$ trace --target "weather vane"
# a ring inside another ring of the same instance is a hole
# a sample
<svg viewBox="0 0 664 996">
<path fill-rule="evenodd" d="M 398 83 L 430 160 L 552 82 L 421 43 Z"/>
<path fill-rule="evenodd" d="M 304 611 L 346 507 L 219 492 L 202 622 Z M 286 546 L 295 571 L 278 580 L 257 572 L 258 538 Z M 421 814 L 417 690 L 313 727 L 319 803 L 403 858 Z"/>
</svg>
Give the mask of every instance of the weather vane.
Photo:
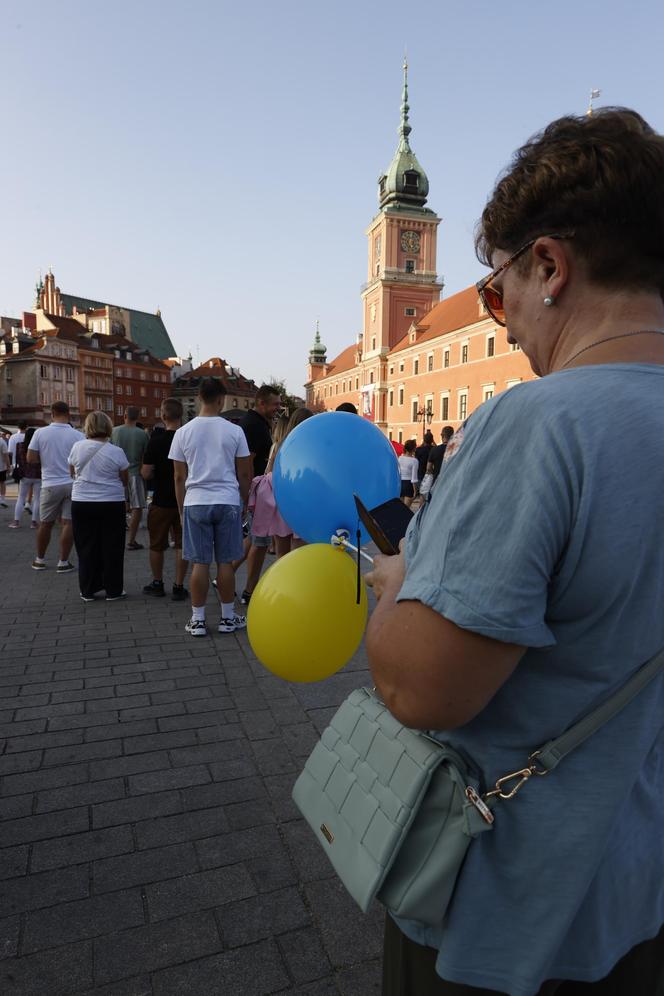
<svg viewBox="0 0 664 996">
<path fill-rule="evenodd" d="M 586 114 L 590 117 L 593 113 L 593 101 L 599 98 L 601 94 L 601 89 L 591 89 L 590 93 L 590 97 L 589 104 Z"/>
</svg>

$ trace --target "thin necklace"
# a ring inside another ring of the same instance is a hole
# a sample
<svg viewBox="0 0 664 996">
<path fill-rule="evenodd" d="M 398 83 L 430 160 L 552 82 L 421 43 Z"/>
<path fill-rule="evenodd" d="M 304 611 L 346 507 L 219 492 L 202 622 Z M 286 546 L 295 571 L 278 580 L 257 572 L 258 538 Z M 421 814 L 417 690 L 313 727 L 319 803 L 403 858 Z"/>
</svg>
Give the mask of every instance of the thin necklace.
<svg viewBox="0 0 664 996">
<path fill-rule="evenodd" d="M 645 334 L 664 335 L 664 330 L 638 330 L 624 333 L 617 335 L 604 338 L 583 348 L 576 353 L 565 363 L 558 369 L 563 369 L 568 366 L 579 356 L 588 350 L 612 340 L 639 335 Z"/>
</svg>

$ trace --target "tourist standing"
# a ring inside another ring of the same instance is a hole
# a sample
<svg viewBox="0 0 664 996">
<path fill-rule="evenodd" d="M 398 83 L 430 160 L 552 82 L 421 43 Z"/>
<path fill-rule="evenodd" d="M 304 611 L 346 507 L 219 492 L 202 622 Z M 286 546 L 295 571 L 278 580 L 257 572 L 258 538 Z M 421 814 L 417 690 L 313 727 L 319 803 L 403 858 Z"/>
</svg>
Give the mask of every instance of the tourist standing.
<svg viewBox="0 0 664 996">
<path fill-rule="evenodd" d="M 449 426 L 445 426 L 441 431 L 441 444 L 433 447 L 430 453 L 426 471 L 432 474 L 434 482 L 439 475 L 447 446 L 454 433 L 453 427 Z"/>
<path fill-rule="evenodd" d="M 105 589 L 107 602 L 125 597 L 123 582 L 125 515 L 124 489 L 128 478 L 128 459 L 121 448 L 109 442 L 113 428 L 110 418 L 100 410 L 87 414 L 84 425 L 85 438 L 75 443 L 68 456 L 70 473 L 74 480 L 72 492 L 72 518 L 74 539 L 78 556 L 80 595 L 84 602 L 93 601 L 97 592 Z"/>
<path fill-rule="evenodd" d="M 27 427 L 27 423 L 24 419 L 18 422 L 18 431 L 11 436 L 7 445 L 10 458 L 10 462 L 12 466 L 16 466 L 17 462 L 16 457 L 17 446 L 24 441 Z"/>
<path fill-rule="evenodd" d="M 221 603 L 222 617 L 218 627 L 218 632 L 231 633 L 246 626 L 246 618 L 235 613 L 233 561 L 242 557 L 242 510 L 246 506 L 251 478 L 251 458 L 243 431 L 227 420 L 219 417 L 223 402 L 224 390 L 220 382 L 212 378 L 204 378 L 199 386 L 200 414 L 175 432 L 169 455 L 174 464 L 176 495 L 183 527 L 183 557 L 192 563 L 191 582 L 192 617 L 184 629 L 195 637 L 206 637 L 205 608 L 209 585 L 209 568 L 212 561 L 217 563 L 217 592 Z"/>
<path fill-rule="evenodd" d="M 434 435 L 429 429 L 424 435 L 422 444 L 415 449 L 414 455 L 418 462 L 418 484 L 421 484 L 427 470 L 427 466 L 434 443 Z"/>
<path fill-rule="evenodd" d="M 110 441 L 123 450 L 128 460 L 127 504 L 130 511 L 129 531 L 127 539 L 127 550 L 142 550 L 144 546 L 136 541 L 137 532 L 141 522 L 142 512 L 146 505 L 146 496 L 144 482 L 140 472 L 144 454 L 148 441 L 145 431 L 137 425 L 140 409 L 130 405 L 126 410 L 123 425 L 114 427 Z"/>
<path fill-rule="evenodd" d="M 182 556 L 182 529 L 175 488 L 173 461 L 168 457 L 175 434 L 182 424 L 182 403 L 174 398 L 164 399 L 161 405 L 161 415 L 165 428 L 154 428 L 144 454 L 141 475 L 154 489 L 147 520 L 150 545 L 149 557 L 153 580 L 142 589 L 145 594 L 160 597 L 165 595 L 163 578 L 164 552 L 169 548 L 169 535 L 173 535 L 175 546 L 175 579 L 172 589 L 172 601 L 183 601 L 188 596 L 183 584 L 188 565 Z"/>
<path fill-rule="evenodd" d="M 274 386 L 264 384 L 257 391 L 254 409 L 247 412 L 239 423 L 244 433 L 251 457 L 250 470 L 250 479 L 264 474 L 271 450 L 273 421 L 281 406 L 281 396 Z M 247 556 L 247 580 L 241 598 L 241 603 L 247 605 L 258 581 L 271 540 L 271 536 L 258 534 L 253 531 L 251 514 L 249 517 L 250 534 Z M 235 570 L 241 562 L 241 558 L 237 559 Z"/>
<path fill-rule="evenodd" d="M 42 571 L 46 569 L 45 556 L 49 544 L 54 523 L 60 519 L 62 525 L 60 537 L 59 560 L 56 569 L 58 575 L 76 570 L 69 560 L 73 539 L 71 520 L 71 504 L 72 482 L 69 470 L 68 456 L 74 443 L 84 438 L 82 434 L 71 426 L 69 405 L 63 401 L 56 401 L 51 406 L 52 422 L 47 426 L 36 430 L 30 442 L 27 452 L 28 463 L 41 464 L 40 524 L 36 540 L 36 554 L 32 564 L 33 570 Z"/>
<path fill-rule="evenodd" d="M 6 495 L 6 477 L 11 465 L 7 444 L 4 438 L 0 438 L 0 507 L 7 508 Z"/>
<path fill-rule="evenodd" d="M 418 462 L 414 455 L 416 448 L 415 440 L 408 440 L 404 445 L 404 453 L 398 457 L 399 470 L 401 482 L 400 498 L 407 507 L 411 506 L 415 493 L 415 488 L 418 482 L 418 477 L 419 467 Z"/>
<path fill-rule="evenodd" d="M 31 427 L 26 430 L 23 440 L 18 443 L 15 453 L 15 471 L 18 476 L 18 493 L 14 511 L 14 518 L 9 528 L 20 528 L 20 520 L 24 509 L 31 511 L 32 519 L 31 528 L 36 529 L 39 523 L 39 509 L 41 486 L 41 466 L 39 462 L 27 462 L 27 451 L 33 436 L 36 431 L 35 427 Z M 32 491 L 32 503 L 31 507 L 27 505 L 28 498 Z"/>
</svg>

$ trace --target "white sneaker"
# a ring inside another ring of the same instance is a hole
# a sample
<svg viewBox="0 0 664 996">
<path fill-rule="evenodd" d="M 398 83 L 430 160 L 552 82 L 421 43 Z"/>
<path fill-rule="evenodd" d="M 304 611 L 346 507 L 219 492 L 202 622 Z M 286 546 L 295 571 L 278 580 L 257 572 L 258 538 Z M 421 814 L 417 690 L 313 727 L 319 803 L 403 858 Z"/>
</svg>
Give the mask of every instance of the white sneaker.
<svg viewBox="0 0 664 996">
<path fill-rule="evenodd" d="M 185 631 L 196 637 L 203 637 L 207 636 L 207 628 L 204 620 L 197 620 L 193 618 L 185 625 Z"/>
<path fill-rule="evenodd" d="M 218 627 L 218 632 L 223 633 L 229 633 L 234 632 L 237 630 L 246 628 L 246 617 L 235 614 L 233 618 L 222 618 Z"/>
</svg>

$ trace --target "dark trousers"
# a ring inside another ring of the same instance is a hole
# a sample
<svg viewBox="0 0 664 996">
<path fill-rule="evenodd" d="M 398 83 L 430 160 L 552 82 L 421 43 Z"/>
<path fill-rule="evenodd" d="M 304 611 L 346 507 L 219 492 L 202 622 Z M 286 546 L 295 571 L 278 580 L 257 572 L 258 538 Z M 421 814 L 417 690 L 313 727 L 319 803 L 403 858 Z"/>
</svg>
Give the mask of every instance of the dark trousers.
<svg viewBox="0 0 664 996">
<path fill-rule="evenodd" d="M 438 976 L 435 969 L 438 951 L 417 944 L 406 937 L 388 914 L 386 918 L 383 968 L 383 996 L 506 996 L 500 992 L 446 981 Z M 634 947 L 616 964 L 608 976 L 596 982 L 552 981 L 544 982 L 537 996 L 664 996 L 664 926 L 657 936 Z M 469 939 L 469 957 L 472 957 L 472 939 Z"/>
<path fill-rule="evenodd" d="M 80 591 L 83 596 L 90 597 L 96 592 L 104 589 L 108 597 L 116 597 L 122 593 L 125 540 L 125 502 L 94 502 L 72 501 L 72 521 L 74 541 L 77 553 Z"/>
</svg>

